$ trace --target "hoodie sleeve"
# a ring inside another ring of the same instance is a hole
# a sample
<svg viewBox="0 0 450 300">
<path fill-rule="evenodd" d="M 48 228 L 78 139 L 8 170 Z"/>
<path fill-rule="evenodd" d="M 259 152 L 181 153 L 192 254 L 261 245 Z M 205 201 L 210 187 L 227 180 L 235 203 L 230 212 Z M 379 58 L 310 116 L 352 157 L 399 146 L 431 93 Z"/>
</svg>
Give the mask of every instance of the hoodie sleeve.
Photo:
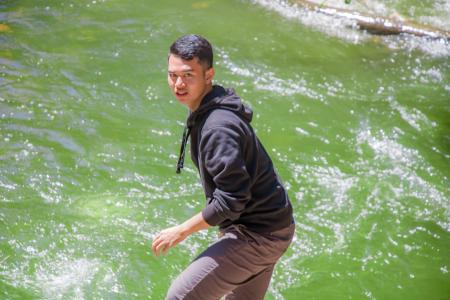
<svg viewBox="0 0 450 300">
<path fill-rule="evenodd" d="M 214 226 L 226 220 L 235 220 L 240 216 L 251 197 L 250 186 L 250 177 L 246 168 L 241 149 L 240 141 L 242 141 L 241 132 L 236 129 L 222 126 L 212 128 L 202 133 L 200 144 L 202 158 L 205 168 L 215 185 L 211 200 L 206 205 L 202 212 L 202 216 L 209 225 Z"/>
</svg>

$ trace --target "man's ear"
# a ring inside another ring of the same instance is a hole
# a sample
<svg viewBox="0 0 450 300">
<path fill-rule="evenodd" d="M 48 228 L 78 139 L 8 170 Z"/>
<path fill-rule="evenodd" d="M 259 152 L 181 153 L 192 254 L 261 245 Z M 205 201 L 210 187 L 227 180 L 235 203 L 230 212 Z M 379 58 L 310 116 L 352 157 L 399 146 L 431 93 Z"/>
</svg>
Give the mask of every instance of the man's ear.
<svg viewBox="0 0 450 300">
<path fill-rule="evenodd" d="M 211 83 L 213 78 L 215 74 L 215 71 L 213 67 L 212 67 L 208 69 L 205 74 L 206 80 L 206 81 L 208 84 Z"/>
</svg>

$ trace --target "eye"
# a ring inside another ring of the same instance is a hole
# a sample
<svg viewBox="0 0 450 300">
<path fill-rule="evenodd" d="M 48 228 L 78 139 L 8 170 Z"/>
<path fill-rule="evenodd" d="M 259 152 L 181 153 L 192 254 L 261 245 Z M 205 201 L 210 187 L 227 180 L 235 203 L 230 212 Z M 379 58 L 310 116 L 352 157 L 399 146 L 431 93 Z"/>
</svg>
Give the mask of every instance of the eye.
<svg viewBox="0 0 450 300">
<path fill-rule="evenodd" d="M 184 73 L 184 77 L 187 78 L 193 77 L 193 74 L 189 72 L 188 73 Z"/>
<path fill-rule="evenodd" d="M 175 80 L 176 80 L 177 76 L 177 75 L 173 73 L 169 73 L 169 75 L 170 79 Z"/>
</svg>

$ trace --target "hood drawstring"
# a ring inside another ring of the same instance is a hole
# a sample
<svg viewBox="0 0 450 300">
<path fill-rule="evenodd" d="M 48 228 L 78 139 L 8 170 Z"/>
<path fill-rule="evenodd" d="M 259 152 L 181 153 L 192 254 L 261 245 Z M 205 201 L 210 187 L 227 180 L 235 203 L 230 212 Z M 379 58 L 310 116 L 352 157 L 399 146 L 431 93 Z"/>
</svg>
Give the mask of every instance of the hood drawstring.
<svg viewBox="0 0 450 300">
<path fill-rule="evenodd" d="M 181 146 L 180 148 L 180 152 L 178 160 L 177 165 L 176 173 L 179 174 L 184 165 L 185 152 L 186 148 L 186 144 L 187 144 L 191 129 L 191 127 L 189 126 L 185 126 L 184 128 Z"/>
<path fill-rule="evenodd" d="M 184 165 L 186 147 L 191 130 L 195 127 L 199 126 L 208 114 L 215 109 L 225 109 L 235 113 L 246 122 L 250 123 L 252 118 L 252 113 L 251 109 L 243 104 L 241 100 L 232 89 L 226 89 L 218 85 L 214 85 L 212 90 L 203 98 L 198 108 L 194 112 L 190 111 L 184 129 L 177 166 L 176 173 L 179 174 Z"/>
</svg>

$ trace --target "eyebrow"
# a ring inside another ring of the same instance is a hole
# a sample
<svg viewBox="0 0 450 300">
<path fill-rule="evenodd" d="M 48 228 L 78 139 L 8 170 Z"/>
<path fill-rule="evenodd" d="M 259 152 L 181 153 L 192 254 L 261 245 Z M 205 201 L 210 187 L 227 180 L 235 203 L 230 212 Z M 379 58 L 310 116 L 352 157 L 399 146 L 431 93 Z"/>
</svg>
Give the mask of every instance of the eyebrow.
<svg viewBox="0 0 450 300">
<path fill-rule="evenodd" d="M 181 71 L 181 73 L 194 72 L 194 70 L 190 68 L 189 69 L 185 69 Z M 176 71 L 168 70 L 168 73 L 177 73 Z"/>
</svg>

